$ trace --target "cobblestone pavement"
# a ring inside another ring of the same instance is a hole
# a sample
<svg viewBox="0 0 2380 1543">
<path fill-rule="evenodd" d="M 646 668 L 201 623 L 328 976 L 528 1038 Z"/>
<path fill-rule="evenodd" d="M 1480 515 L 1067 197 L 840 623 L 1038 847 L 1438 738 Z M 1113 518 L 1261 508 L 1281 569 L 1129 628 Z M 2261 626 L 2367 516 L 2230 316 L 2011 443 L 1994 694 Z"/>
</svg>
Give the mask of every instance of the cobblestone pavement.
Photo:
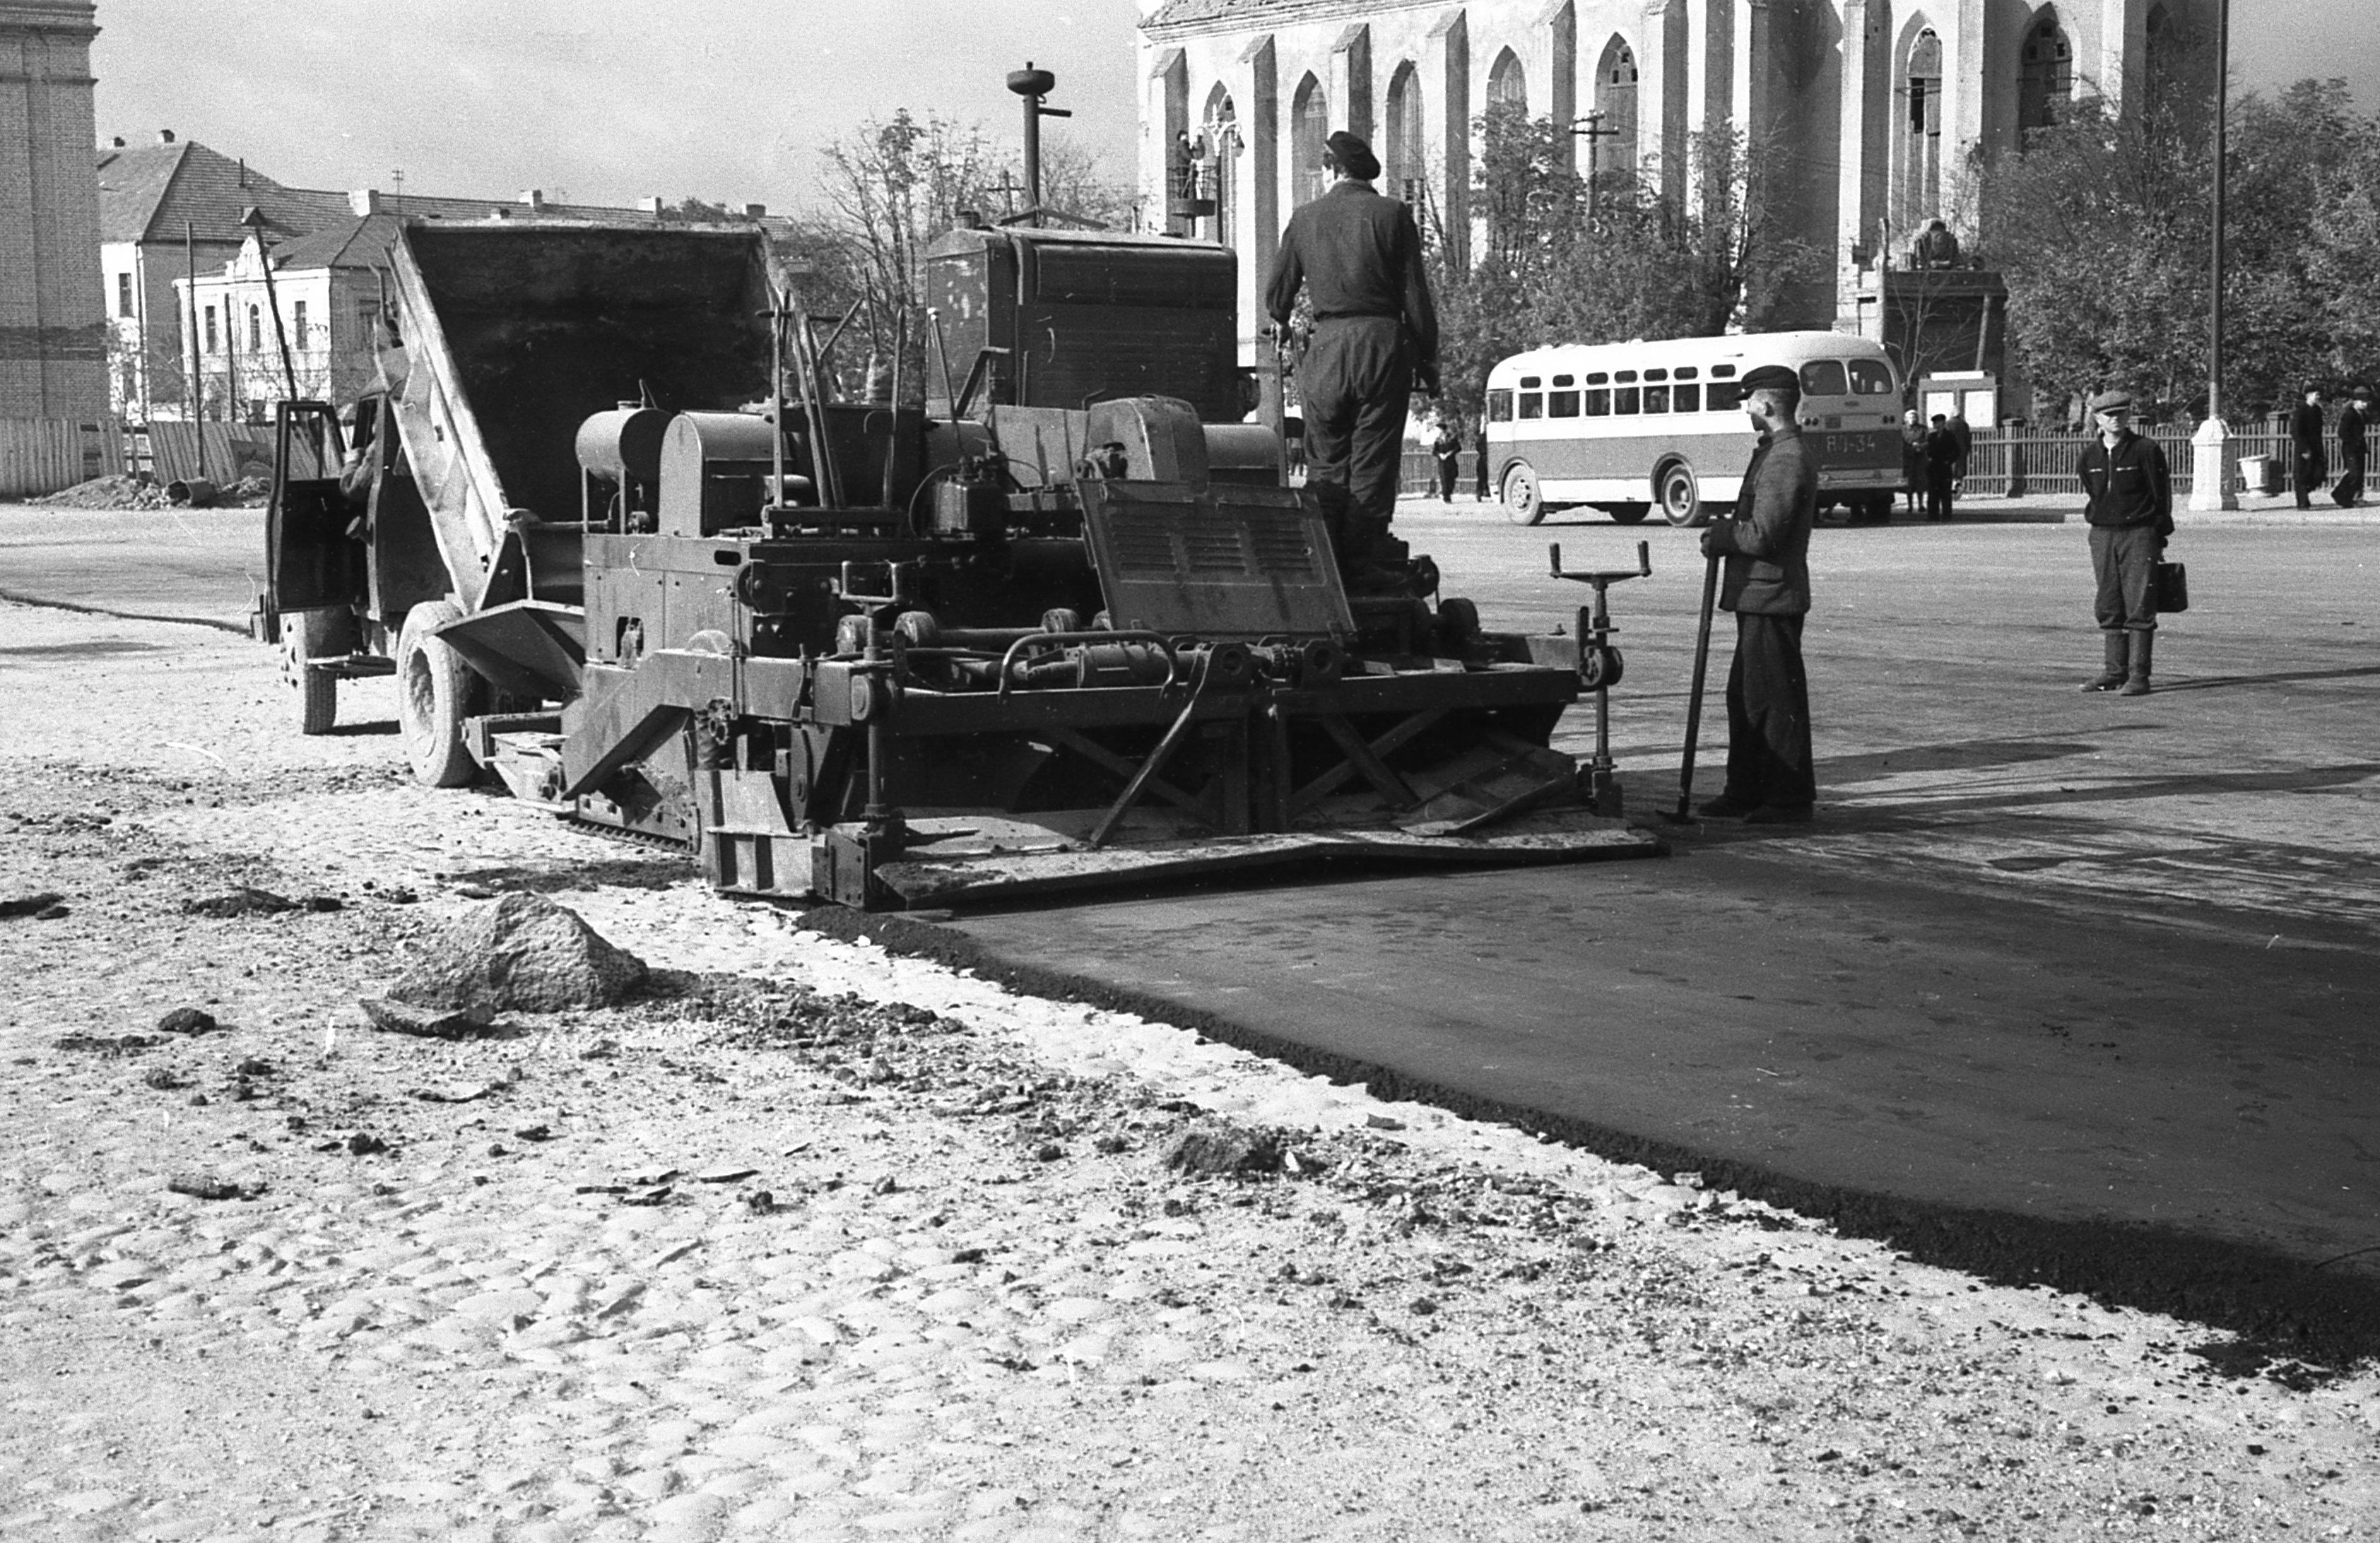
<svg viewBox="0 0 2380 1543">
<path fill-rule="evenodd" d="M 2284 1367 L 2241 1378 L 2193 1326 L 1930 1270 L 1727 1194 L 1294 1074 L 1160 1023 L 1034 999 L 707 893 L 670 857 L 601 844 L 507 802 L 411 787 L 387 735 L 286 736 L 269 652 L 227 637 L 0 606 L 0 900 L 59 896 L 0 929 L 0 1536 L 32 1539 L 1388 1538 L 2374 1537 L 2380 1510 L 2380 1387 L 2367 1372 Z M 546 890 L 662 972 L 656 990 L 614 1011 L 517 1018 L 467 1042 L 372 1033 L 354 1009 L 433 921 L 520 887 Z M 1281 1143 L 1261 1173 L 1203 1176 L 1165 1163 L 1183 1134 L 1216 1119 Z M 221 1021 L 212 1032 L 166 1032 L 160 1015 L 188 1006 Z M 347 716 L 386 714 L 367 687 Z"/>
</svg>

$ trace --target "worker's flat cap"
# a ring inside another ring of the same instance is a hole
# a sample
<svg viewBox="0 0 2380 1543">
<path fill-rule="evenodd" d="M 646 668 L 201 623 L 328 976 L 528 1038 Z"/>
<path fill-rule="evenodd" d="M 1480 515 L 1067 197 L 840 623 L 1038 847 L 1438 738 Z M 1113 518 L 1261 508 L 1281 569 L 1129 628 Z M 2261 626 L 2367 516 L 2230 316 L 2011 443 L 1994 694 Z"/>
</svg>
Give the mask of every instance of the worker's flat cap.
<svg viewBox="0 0 2380 1543">
<path fill-rule="evenodd" d="M 1743 376 L 1741 383 L 1742 391 L 1747 394 L 1759 391 L 1783 389 L 1799 390 L 1799 378 L 1791 369 L 1779 365 L 1768 365 L 1754 369 Z"/>
<path fill-rule="evenodd" d="M 2133 395 L 2130 391 L 2119 388 L 2102 391 L 2090 399 L 2089 409 L 2095 414 L 2111 412 L 2128 412 L 2133 407 Z"/>
<path fill-rule="evenodd" d="M 1351 132 L 1341 130 L 1329 135 L 1326 142 L 1334 162 L 1346 176 L 1363 180 L 1369 180 L 1380 175 L 1380 164 L 1366 142 Z"/>
</svg>

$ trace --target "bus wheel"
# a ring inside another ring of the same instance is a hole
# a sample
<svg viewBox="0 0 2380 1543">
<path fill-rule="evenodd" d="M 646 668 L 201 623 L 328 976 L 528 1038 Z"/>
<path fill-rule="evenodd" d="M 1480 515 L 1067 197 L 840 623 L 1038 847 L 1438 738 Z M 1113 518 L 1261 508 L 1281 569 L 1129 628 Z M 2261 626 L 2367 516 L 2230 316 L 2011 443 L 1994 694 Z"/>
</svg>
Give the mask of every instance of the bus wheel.
<svg viewBox="0 0 2380 1543">
<path fill-rule="evenodd" d="M 1643 522 L 1650 513 L 1648 504 L 1638 503 L 1627 503 L 1603 506 L 1615 523 L 1622 525 L 1633 525 Z"/>
<path fill-rule="evenodd" d="M 1698 483 L 1690 466 L 1680 461 L 1664 468 L 1658 480 L 1658 502 L 1663 517 L 1673 527 L 1684 528 L 1702 524 L 1707 516 L 1699 496 Z"/>
<path fill-rule="evenodd" d="M 1548 511 L 1533 468 L 1525 462 L 1516 462 L 1505 471 L 1501 486 L 1502 497 L 1509 519 L 1517 525 L 1536 526 L 1544 519 Z"/>
</svg>

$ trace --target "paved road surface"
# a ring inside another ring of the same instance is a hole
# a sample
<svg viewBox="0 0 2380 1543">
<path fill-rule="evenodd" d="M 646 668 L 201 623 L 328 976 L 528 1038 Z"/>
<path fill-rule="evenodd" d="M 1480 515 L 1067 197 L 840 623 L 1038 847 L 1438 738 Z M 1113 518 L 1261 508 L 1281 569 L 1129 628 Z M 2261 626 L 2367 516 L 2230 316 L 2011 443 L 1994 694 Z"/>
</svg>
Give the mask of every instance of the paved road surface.
<svg viewBox="0 0 2380 1543">
<path fill-rule="evenodd" d="M 962 917 L 954 924 L 987 950 L 1177 1004 L 1330 1069 L 1395 1080 L 1813 1206 L 1833 1206 L 1934 1253 L 2015 1270 L 2059 1251 L 2090 1257 L 2063 1275 L 2169 1274 L 2193 1247 L 2310 1261 L 2380 1243 L 2380 1069 L 2372 1027 L 2380 1021 L 2380 638 L 2370 601 L 2380 529 L 2355 519 L 2187 524 L 2171 554 L 2191 563 L 2198 608 L 2164 632 L 2155 696 L 2128 700 L 2072 689 L 2097 664 L 2082 529 L 2068 523 L 1824 529 L 1813 552 L 1819 602 L 1809 635 L 1824 808 L 1817 826 L 1776 836 L 1715 825 L 1676 833 L 1671 858 L 1544 871 L 1366 875 L 1247 892 L 1204 891 Z M 1615 747 L 1638 817 L 1674 802 L 1699 567 L 1688 533 L 1593 523 L 1521 530 L 1489 512 L 1408 505 L 1401 527 L 1499 626 L 1565 624 L 1586 590 L 1545 578 L 1547 542 L 1559 539 L 1571 565 L 1621 566 L 1648 540 L 1656 573 L 1613 590 L 1629 674 L 1614 705 Z M 0 509 L 0 588 L 110 609 L 234 621 L 246 610 L 255 516 L 138 516 L 140 539 L 58 541 L 54 515 Z M 1706 794 L 1723 753 L 1724 722 L 1706 725 Z M 2161 1224 L 2163 1238 L 2110 1233 L 2107 1221 Z M 1592 718 L 1579 712 L 1565 743 L 1583 750 Z"/>
</svg>

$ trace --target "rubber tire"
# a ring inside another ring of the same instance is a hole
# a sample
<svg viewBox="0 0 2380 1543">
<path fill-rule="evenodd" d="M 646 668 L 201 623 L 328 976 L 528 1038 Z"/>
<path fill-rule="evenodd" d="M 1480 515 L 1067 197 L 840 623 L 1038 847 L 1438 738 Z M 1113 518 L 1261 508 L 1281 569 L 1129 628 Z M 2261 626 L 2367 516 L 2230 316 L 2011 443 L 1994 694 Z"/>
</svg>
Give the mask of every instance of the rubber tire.
<svg viewBox="0 0 2380 1543">
<path fill-rule="evenodd" d="M 459 787 L 474 781 L 480 769 L 462 741 L 464 720 L 481 712 L 486 685 L 448 644 L 431 635 L 431 630 L 462 614 L 455 604 L 444 600 L 419 603 L 408 612 L 401 631 L 396 655 L 399 720 L 405 748 L 417 781 L 432 787 Z"/>
<path fill-rule="evenodd" d="M 1674 462 L 1663 468 L 1657 480 L 1658 505 L 1666 522 L 1674 528 L 1691 528 L 1706 523 L 1709 512 L 1700 498 L 1698 483 L 1691 466 L 1683 462 Z"/>
<path fill-rule="evenodd" d="M 1499 489 L 1509 520 L 1517 525 L 1531 527 L 1541 523 L 1548 512 L 1533 468 L 1525 461 L 1514 463 L 1505 470 Z"/>
<path fill-rule="evenodd" d="M 349 618 L 336 610 L 309 610 L 284 614 L 281 619 L 285 673 L 293 689 L 300 735 L 313 736 L 330 734 L 336 724 L 337 676 L 326 670 L 310 669 L 306 664 L 307 659 L 346 652 L 344 642 Z"/>
<path fill-rule="evenodd" d="M 1606 511 L 1617 525 L 1631 526 L 1642 523 L 1649 516 L 1650 505 L 1632 503 L 1604 506 Z"/>
</svg>

